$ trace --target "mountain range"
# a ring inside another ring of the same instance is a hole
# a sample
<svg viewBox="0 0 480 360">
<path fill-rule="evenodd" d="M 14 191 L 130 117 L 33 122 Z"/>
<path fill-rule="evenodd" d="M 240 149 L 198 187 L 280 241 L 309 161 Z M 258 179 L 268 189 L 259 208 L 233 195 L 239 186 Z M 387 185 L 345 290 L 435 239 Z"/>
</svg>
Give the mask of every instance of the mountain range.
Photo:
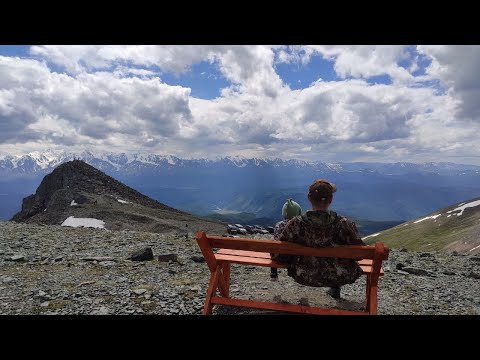
<svg viewBox="0 0 480 360">
<path fill-rule="evenodd" d="M 389 163 L 329 163 L 320 161 L 288 160 L 265 158 L 220 157 L 213 159 L 183 159 L 168 155 L 81 152 L 77 153 L 48 151 L 31 153 L 21 156 L 5 156 L 0 159 L 0 218 L 8 219 L 20 209 L 21 199 L 35 191 L 44 176 L 60 164 L 75 159 L 80 159 L 142 193 L 169 206 L 198 215 L 232 220 L 249 218 L 252 222 L 259 218 L 269 222 L 280 220 L 281 207 L 287 198 L 293 198 L 306 210 L 309 206 L 306 196 L 306 189 L 314 178 L 325 178 L 336 183 L 338 187 L 332 207 L 338 213 L 375 226 L 363 233 L 380 230 L 377 225 L 383 223 L 391 225 L 409 220 L 461 201 L 480 196 L 480 166 L 440 162 L 416 164 L 407 162 Z"/>
</svg>

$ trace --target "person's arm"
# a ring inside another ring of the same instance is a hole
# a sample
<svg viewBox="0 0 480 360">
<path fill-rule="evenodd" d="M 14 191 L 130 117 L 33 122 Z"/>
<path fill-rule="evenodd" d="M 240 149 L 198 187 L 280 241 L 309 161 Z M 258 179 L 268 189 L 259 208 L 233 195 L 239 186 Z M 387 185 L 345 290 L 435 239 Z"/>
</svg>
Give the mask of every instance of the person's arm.
<svg viewBox="0 0 480 360">
<path fill-rule="evenodd" d="M 348 219 L 345 219 L 342 228 L 340 232 L 340 237 L 342 241 L 345 245 L 366 245 L 361 239 L 360 235 L 354 222 Z"/>
<path fill-rule="evenodd" d="M 295 242 L 296 237 L 295 235 L 297 231 L 296 230 L 297 224 L 294 217 L 293 219 L 290 219 L 283 229 L 277 236 L 276 240 L 283 241 Z M 292 255 L 284 254 L 272 254 L 272 259 L 278 261 L 282 262 L 287 263 L 292 259 Z"/>
<path fill-rule="evenodd" d="M 298 226 L 298 219 L 296 218 L 291 218 L 285 226 L 282 231 L 279 235 L 277 239 L 280 241 L 297 242 Z"/>
<path fill-rule="evenodd" d="M 274 240 L 279 240 L 279 238 L 285 227 L 287 222 L 284 220 L 277 223 L 274 228 Z"/>
</svg>

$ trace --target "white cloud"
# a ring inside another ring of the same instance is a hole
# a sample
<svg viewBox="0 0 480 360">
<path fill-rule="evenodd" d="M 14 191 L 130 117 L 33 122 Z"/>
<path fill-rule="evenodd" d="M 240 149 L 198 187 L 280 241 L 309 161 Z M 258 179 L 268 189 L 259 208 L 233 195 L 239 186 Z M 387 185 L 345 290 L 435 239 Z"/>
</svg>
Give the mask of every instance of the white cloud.
<svg viewBox="0 0 480 360">
<path fill-rule="evenodd" d="M 274 97 L 282 86 L 282 82 L 280 78 L 275 72 L 272 66 L 275 54 L 270 46 L 261 46 L 185 45 L 172 46 L 146 45 L 125 46 L 117 45 L 110 45 L 106 46 L 92 45 L 85 46 L 81 45 L 46 45 L 44 46 L 32 46 L 31 54 L 40 57 L 63 67 L 71 74 L 76 74 L 87 71 L 107 69 L 111 67 L 115 67 L 119 64 L 152 67 L 157 67 L 164 71 L 180 74 L 188 70 L 191 65 L 202 61 L 217 62 L 220 70 L 226 79 L 235 84 L 240 84 L 240 87 L 235 87 L 230 90 L 251 91 Z"/>
<path fill-rule="evenodd" d="M 415 71 L 415 68 L 406 69 L 398 64 L 402 60 L 409 59 L 410 55 L 407 50 L 407 46 L 393 45 L 342 45 L 338 46 L 330 45 L 311 45 L 307 46 L 293 46 L 289 48 L 289 52 L 283 49 L 279 51 L 278 62 L 300 62 L 304 64 L 309 62 L 311 57 L 316 54 L 334 62 L 334 68 L 337 75 L 342 78 L 347 78 L 349 77 L 367 79 L 375 76 L 386 75 L 390 76 L 393 82 L 402 82 L 402 83 L 415 81 L 414 77 L 411 73 Z"/>
<path fill-rule="evenodd" d="M 33 60 L 14 59 L 0 56 L 0 94 L 1 140 L 21 142 L 36 139 L 71 145 L 84 141 L 88 138 L 92 141 L 108 139 L 112 134 L 122 134 L 139 137 L 148 142 L 176 135 L 183 123 L 191 121 L 191 113 L 188 105 L 190 89 L 162 84 L 158 78 L 121 77 L 117 74 L 104 72 L 82 73 L 76 77 L 51 72 L 46 65 Z"/>
<path fill-rule="evenodd" d="M 476 45 L 471 45 L 443 46 L 438 45 L 428 46 L 417 46 L 419 52 L 429 57 L 432 61 L 430 65 L 427 69 L 427 74 L 433 79 L 438 79 L 452 92 L 452 96 L 456 97 L 461 101 L 458 105 L 458 115 L 469 120 L 480 121 L 480 103 L 478 100 L 480 96 L 480 46 Z"/>
<path fill-rule="evenodd" d="M 446 159 L 460 156 L 465 159 L 478 152 L 476 140 L 480 125 L 457 120 L 456 113 L 478 121 L 480 108 L 474 100 L 480 79 L 480 73 L 475 67 L 478 50 L 435 47 L 419 47 L 419 54 L 433 59 L 426 76 L 415 77 L 411 74 L 420 68 L 418 55 L 413 55 L 403 46 L 299 46 L 292 47 L 245 46 L 35 46 L 30 49 L 38 60 L 0 57 L 0 151 L 10 152 L 14 145 L 29 149 L 62 145 L 125 151 L 145 150 L 184 156 L 210 156 L 220 154 L 240 154 L 246 156 L 269 156 L 315 158 L 319 156 L 328 161 L 369 160 L 405 160 L 434 161 L 437 156 Z M 161 78 L 165 72 L 183 73 L 200 61 L 211 61 L 231 84 L 216 99 L 208 100 L 191 97 L 189 88 L 164 84 Z M 315 53 L 333 61 L 338 76 L 352 79 L 327 82 L 317 80 L 306 89 L 290 90 L 275 71 L 274 62 L 306 64 Z M 392 76 L 393 85 L 371 85 L 365 79 L 382 74 Z M 437 88 L 418 80 L 439 79 L 449 91 L 440 94 Z M 53 72 L 49 67 L 52 63 L 64 67 L 68 73 Z M 409 70 L 398 65 L 401 60 L 411 56 Z"/>
<path fill-rule="evenodd" d="M 165 71 L 180 73 L 186 71 L 191 64 L 208 58 L 211 47 L 193 46 L 170 46 L 136 45 L 129 46 L 115 45 L 44 45 L 44 46 L 31 46 L 31 54 L 48 60 L 58 65 L 62 66 L 70 73 L 77 73 L 94 69 L 104 69 L 112 66 L 121 61 L 126 65 L 158 66 Z"/>
</svg>

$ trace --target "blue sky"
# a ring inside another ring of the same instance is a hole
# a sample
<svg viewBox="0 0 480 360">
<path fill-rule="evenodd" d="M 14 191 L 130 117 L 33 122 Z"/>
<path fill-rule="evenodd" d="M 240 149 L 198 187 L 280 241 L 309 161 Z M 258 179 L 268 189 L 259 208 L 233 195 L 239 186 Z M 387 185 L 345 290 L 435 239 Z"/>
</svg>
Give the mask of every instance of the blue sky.
<svg viewBox="0 0 480 360">
<path fill-rule="evenodd" d="M 215 155 L 229 155 L 315 159 L 329 161 L 433 161 L 442 160 L 479 164 L 476 134 L 479 130 L 480 106 L 476 100 L 480 89 L 480 50 L 478 46 L 424 46 L 420 45 L 310 46 L 210 46 L 114 46 L 21 45 L 0 47 L 0 155 L 46 149 L 142 151 L 188 157 L 209 157 Z"/>
<path fill-rule="evenodd" d="M 166 83 L 170 85 L 178 85 L 191 88 L 191 95 L 198 98 L 207 99 L 213 99 L 220 96 L 221 89 L 233 85 L 230 81 L 224 77 L 218 68 L 218 64 L 208 61 L 203 61 L 193 64 L 189 67 L 188 71 L 178 74 L 167 72 L 162 72 L 162 69 L 156 66 L 149 67 L 158 72 L 159 77 Z M 293 89 L 302 89 L 307 88 L 314 82 L 320 79 L 324 81 L 337 81 L 341 80 L 334 70 L 335 61 L 324 59 L 321 55 L 316 54 L 311 57 L 309 62 L 305 64 L 293 63 L 278 63 L 274 65 L 277 73 L 286 85 Z M 16 56 L 26 58 L 30 56 L 30 46 L 26 45 L 0 45 L 0 55 L 7 56 Z M 367 82 L 371 84 L 391 84 L 391 79 L 389 75 L 385 74 L 367 78 Z M 421 66 L 416 72 L 417 75 L 424 74 L 426 68 L 430 63 L 429 59 L 423 58 Z M 54 63 L 49 63 L 50 70 L 57 72 L 65 72 L 65 69 Z M 399 61 L 399 65 L 408 69 L 412 62 L 412 58 Z M 414 57 L 414 49 L 411 48 L 407 51 Z M 133 67 L 142 68 L 137 66 Z"/>
</svg>

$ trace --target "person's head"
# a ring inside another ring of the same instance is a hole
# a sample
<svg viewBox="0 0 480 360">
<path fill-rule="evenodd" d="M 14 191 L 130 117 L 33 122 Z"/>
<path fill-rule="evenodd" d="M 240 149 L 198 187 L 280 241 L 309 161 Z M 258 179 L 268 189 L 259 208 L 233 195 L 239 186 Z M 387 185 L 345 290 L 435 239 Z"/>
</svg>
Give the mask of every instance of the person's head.
<svg viewBox="0 0 480 360">
<path fill-rule="evenodd" d="M 333 193 L 337 190 L 336 185 L 326 180 L 322 179 L 317 179 L 310 185 L 308 194 L 308 198 L 314 210 L 322 210 L 326 211 L 331 203 L 333 199 Z"/>
<path fill-rule="evenodd" d="M 296 216 L 301 215 L 302 210 L 299 204 L 291 199 L 288 199 L 285 203 L 282 208 L 282 215 L 283 219 L 291 219 Z"/>
</svg>

